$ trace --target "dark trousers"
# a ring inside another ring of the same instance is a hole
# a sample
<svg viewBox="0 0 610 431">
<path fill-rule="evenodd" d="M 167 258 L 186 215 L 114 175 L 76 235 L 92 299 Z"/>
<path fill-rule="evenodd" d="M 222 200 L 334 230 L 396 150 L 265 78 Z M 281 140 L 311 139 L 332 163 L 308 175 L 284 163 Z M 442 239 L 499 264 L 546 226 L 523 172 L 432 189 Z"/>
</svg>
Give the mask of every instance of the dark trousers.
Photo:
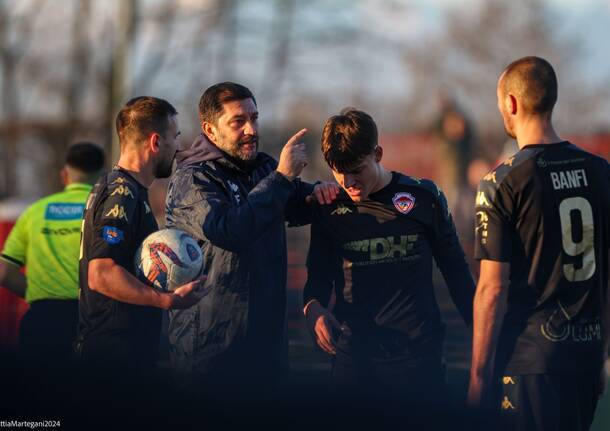
<svg viewBox="0 0 610 431">
<path fill-rule="evenodd" d="M 541 374 L 505 376 L 501 380 L 501 386 L 498 391 L 499 395 L 499 420 L 502 430 L 571 431 L 585 431 L 589 429 L 592 423 L 598 399 L 599 373 L 589 373 L 557 374 Z"/>
<path fill-rule="evenodd" d="M 373 421 L 377 426 L 382 425 L 391 428 L 396 425 L 413 429 L 423 429 L 432 430 L 443 429 L 452 415 L 448 400 L 444 366 L 440 355 L 434 355 L 416 360 L 400 358 L 378 360 L 365 355 L 348 355 L 339 350 L 333 359 L 331 379 L 335 399 L 334 404 L 344 411 L 349 421 L 366 423 Z"/>
<path fill-rule="evenodd" d="M 63 366 L 70 362 L 72 351 L 72 345 L 76 337 L 76 331 L 78 320 L 78 300 L 39 300 L 31 303 L 29 309 L 21 320 L 19 332 L 19 351 L 29 365 L 45 361 L 39 365 L 46 367 L 51 366 Z"/>
<path fill-rule="evenodd" d="M 366 398 L 413 401 L 415 400 L 419 403 L 433 405 L 445 402 L 446 389 L 445 384 L 445 372 L 441 357 L 431 357 L 415 363 L 412 359 L 376 360 L 367 356 L 347 355 L 339 351 L 333 360 L 332 369 L 332 379 L 333 385 L 337 390 L 357 397 Z"/>
</svg>

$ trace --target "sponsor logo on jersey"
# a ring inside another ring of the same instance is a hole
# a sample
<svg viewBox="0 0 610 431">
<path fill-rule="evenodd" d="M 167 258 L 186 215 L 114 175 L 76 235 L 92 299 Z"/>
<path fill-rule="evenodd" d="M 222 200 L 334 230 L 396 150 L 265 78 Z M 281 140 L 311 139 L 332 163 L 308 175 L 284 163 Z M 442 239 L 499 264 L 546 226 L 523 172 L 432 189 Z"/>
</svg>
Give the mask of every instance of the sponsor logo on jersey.
<svg viewBox="0 0 610 431">
<path fill-rule="evenodd" d="M 503 411 L 504 410 L 515 410 L 515 408 L 511 401 L 509 400 L 508 396 L 504 396 L 501 407 Z"/>
<path fill-rule="evenodd" d="M 81 219 L 84 211 L 85 205 L 81 203 L 52 203 L 47 206 L 45 214 L 45 220 L 76 220 Z"/>
<path fill-rule="evenodd" d="M 484 181 L 491 182 L 495 184 L 497 182 L 496 179 L 496 173 L 497 172 L 493 171 L 485 175 L 483 178 Z"/>
<path fill-rule="evenodd" d="M 343 215 L 354 212 L 352 210 L 343 204 L 338 204 L 336 209 L 331 212 L 331 215 Z"/>
<path fill-rule="evenodd" d="M 415 204 L 415 198 L 409 193 L 403 192 L 399 192 L 394 195 L 392 201 L 395 207 L 400 213 L 405 214 L 409 213 L 413 208 Z"/>
<path fill-rule="evenodd" d="M 585 158 L 568 159 L 554 160 L 547 160 L 540 157 L 536 161 L 538 167 L 542 168 L 546 168 L 550 166 L 553 167 L 566 165 L 574 163 L 580 163 L 585 161 Z"/>
<path fill-rule="evenodd" d="M 118 229 L 117 227 L 109 226 L 103 226 L 102 237 L 108 244 L 113 245 L 119 244 L 124 238 L 124 234 L 122 230 Z"/>
<path fill-rule="evenodd" d="M 105 217 L 109 217 L 114 218 L 128 222 L 128 219 L 123 206 L 119 206 L 118 204 L 115 204 L 114 207 L 105 214 Z"/>
<path fill-rule="evenodd" d="M 151 209 L 149 205 L 146 201 L 143 201 L 143 202 L 145 209 L 146 214 L 149 214 L 151 211 Z"/>
<path fill-rule="evenodd" d="M 502 164 L 509 166 L 511 166 L 511 168 L 515 159 L 515 157 L 513 156 L 509 158 Z"/>
<path fill-rule="evenodd" d="M 116 195 L 129 197 L 134 198 L 134 196 L 131 190 L 128 186 L 124 185 L 119 185 L 119 186 L 115 188 L 113 192 L 109 195 L 112 196 Z"/>
<path fill-rule="evenodd" d="M 123 184 L 127 182 L 127 180 L 122 177 L 119 177 L 115 179 L 111 184 Z"/>
<path fill-rule="evenodd" d="M 503 384 L 506 385 L 510 384 L 514 385 L 516 384 L 512 377 L 510 376 L 504 376 L 503 379 Z"/>
<path fill-rule="evenodd" d="M 569 341 L 577 343 L 590 342 L 598 342 L 602 340 L 602 331 L 600 321 L 596 320 L 572 323 L 567 314 L 559 302 L 558 303 L 559 307 L 552 313 L 545 323 L 540 325 L 541 334 L 548 340 L 555 343 L 560 342 Z"/>
<path fill-rule="evenodd" d="M 412 235 L 391 236 L 359 240 L 348 242 L 342 245 L 343 249 L 349 251 L 368 253 L 368 260 L 354 262 L 354 265 L 361 265 L 377 263 L 381 263 L 387 261 L 397 261 L 415 259 L 419 258 L 419 255 L 408 256 L 414 250 L 414 246 L 418 239 L 418 234 Z"/>
<path fill-rule="evenodd" d="M 491 205 L 486 195 L 483 191 L 478 191 L 477 194 L 476 198 L 476 202 L 475 202 L 477 206 L 482 206 L 491 207 Z"/>
<path fill-rule="evenodd" d="M 80 233 L 81 229 L 80 227 L 64 228 L 55 229 L 46 227 L 41 228 L 41 234 L 46 235 L 56 235 L 63 236 L 73 234 Z"/>
</svg>

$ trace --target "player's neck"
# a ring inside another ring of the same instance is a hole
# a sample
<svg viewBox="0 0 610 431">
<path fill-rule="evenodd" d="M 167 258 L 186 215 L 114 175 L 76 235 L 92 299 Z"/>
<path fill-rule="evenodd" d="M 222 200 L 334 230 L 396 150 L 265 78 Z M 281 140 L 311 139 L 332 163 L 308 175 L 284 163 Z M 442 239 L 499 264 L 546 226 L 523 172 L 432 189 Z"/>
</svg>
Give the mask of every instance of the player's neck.
<svg viewBox="0 0 610 431">
<path fill-rule="evenodd" d="M 550 119 L 531 118 L 523 122 L 517 133 L 517 141 L 519 150 L 528 145 L 539 144 L 550 144 L 557 143 L 562 141 L 561 137 L 556 133 L 550 120 Z"/>
<path fill-rule="evenodd" d="M 155 178 L 152 165 L 139 154 L 135 152 L 123 152 L 120 157 L 116 165 L 128 172 L 142 185 L 147 188 L 151 185 Z"/>
<path fill-rule="evenodd" d="M 374 187 L 371 191 L 371 193 L 373 193 L 377 192 L 387 186 L 391 182 L 392 178 L 392 173 L 384 168 L 380 165 L 379 166 L 379 173 L 378 180 Z"/>
</svg>

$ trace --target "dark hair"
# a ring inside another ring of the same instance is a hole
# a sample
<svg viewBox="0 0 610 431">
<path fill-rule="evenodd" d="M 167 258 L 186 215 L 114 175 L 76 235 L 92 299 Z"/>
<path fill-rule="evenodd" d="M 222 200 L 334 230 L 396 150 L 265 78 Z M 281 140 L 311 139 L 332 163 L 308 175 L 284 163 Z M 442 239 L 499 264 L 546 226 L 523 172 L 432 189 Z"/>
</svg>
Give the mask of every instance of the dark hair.
<svg viewBox="0 0 610 431">
<path fill-rule="evenodd" d="M 105 164 L 105 155 L 103 149 L 91 142 L 79 142 L 70 146 L 67 152 L 66 159 L 66 165 L 79 171 L 86 174 L 92 174 L 97 173 L 103 169 Z"/>
<path fill-rule="evenodd" d="M 556 75 L 551 64 L 547 61 L 541 58 L 533 56 L 528 56 L 517 60 L 508 65 L 505 69 L 502 82 L 504 94 L 512 93 L 520 98 L 525 111 L 535 114 L 543 114 L 551 112 L 556 102 L 558 93 L 558 87 Z"/>
<path fill-rule="evenodd" d="M 145 139 L 152 133 L 158 133 L 165 136 L 169 125 L 169 117 L 177 115 L 177 111 L 170 103 L 163 99 L 152 97 L 141 96 L 129 100 L 116 116 L 116 128 L 121 144 L 129 137 L 138 140 Z"/>
<path fill-rule="evenodd" d="M 330 167 L 335 171 L 345 173 L 356 168 L 363 158 L 374 152 L 378 142 L 378 134 L 376 125 L 371 116 L 364 112 L 351 108 L 346 108 L 338 115 L 332 116 L 326 121 L 322 134 L 321 147 L 324 158 Z"/>
<path fill-rule="evenodd" d="M 256 100 L 250 90 L 246 86 L 231 82 L 222 82 L 209 87 L 203 93 L 199 101 L 199 115 L 200 123 L 206 122 L 215 124 L 223 112 L 223 104 L 227 102 L 242 100 L 251 98 L 256 106 Z"/>
</svg>

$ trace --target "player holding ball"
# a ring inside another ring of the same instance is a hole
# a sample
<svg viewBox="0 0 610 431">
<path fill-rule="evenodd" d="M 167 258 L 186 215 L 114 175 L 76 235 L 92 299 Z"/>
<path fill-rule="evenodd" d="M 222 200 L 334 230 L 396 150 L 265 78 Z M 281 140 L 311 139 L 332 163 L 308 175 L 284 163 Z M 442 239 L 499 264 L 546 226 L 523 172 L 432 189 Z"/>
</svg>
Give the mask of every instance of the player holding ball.
<svg viewBox="0 0 610 431">
<path fill-rule="evenodd" d="M 170 176 L 179 134 L 177 112 L 171 104 L 164 100 L 152 97 L 139 97 L 129 101 L 117 115 L 116 123 L 121 149 L 120 159 L 111 172 L 99 180 L 89 197 L 84 214 L 80 262 L 80 314 L 76 352 L 86 366 L 96 370 L 136 370 L 140 373 L 146 373 L 153 370 L 157 358 L 161 321 L 161 309 L 185 308 L 195 303 L 206 293 L 197 289 L 202 282 L 201 278 L 179 287 L 168 293 L 152 288 L 137 279 L 134 273 L 134 255 L 144 239 L 158 228 L 148 200 L 147 189 L 155 178 L 166 178 Z"/>
</svg>

